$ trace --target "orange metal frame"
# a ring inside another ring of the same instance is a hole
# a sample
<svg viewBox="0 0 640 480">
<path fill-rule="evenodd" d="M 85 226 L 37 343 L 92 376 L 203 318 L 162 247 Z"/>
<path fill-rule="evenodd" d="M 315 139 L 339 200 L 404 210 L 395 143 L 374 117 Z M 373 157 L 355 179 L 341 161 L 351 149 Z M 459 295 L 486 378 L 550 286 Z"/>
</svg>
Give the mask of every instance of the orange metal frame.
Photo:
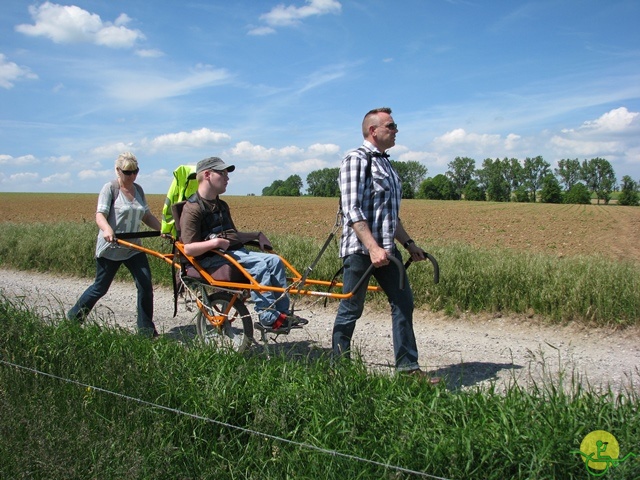
<svg viewBox="0 0 640 480">
<path fill-rule="evenodd" d="M 199 264 L 195 258 L 186 254 L 184 250 L 184 244 L 178 240 L 172 239 L 178 254 L 170 253 L 166 254 L 120 239 L 116 239 L 117 244 L 137 250 L 161 259 L 170 264 L 174 268 L 181 268 L 181 264 L 177 260 L 179 256 L 183 257 L 199 272 L 205 283 L 212 287 L 241 291 L 246 290 L 269 291 L 299 295 L 315 296 L 339 299 L 350 298 L 354 292 L 342 293 L 324 292 L 304 287 L 333 287 L 340 288 L 344 285 L 340 282 L 333 283 L 329 281 L 305 278 L 303 285 L 296 288 L 288 288 L 263 285 L 256 281 L 237 260 L 225 252 L 214 250 L 214 252 L 223 257 L 243 274 L 249 283 L 221 281 L 215 279 Z M 199 308 L 212 325 L 219 327 L 223 325 L 227 312 L 221 312 L 223 315 L 210 315 L 198 299 L 197 303 Z M 288 281 L 293 283 L 301 281 L 303 276 L 288 260 L 276 253 L 283 263 L 290 274 Z M 367 286 L 368 291 L 382 291 L 379 286 Z M 238 292 L 232 301 L 236 301 L 240 297 Z M 229 310 L 233 303 L 228 306 Z"/>
</svg>

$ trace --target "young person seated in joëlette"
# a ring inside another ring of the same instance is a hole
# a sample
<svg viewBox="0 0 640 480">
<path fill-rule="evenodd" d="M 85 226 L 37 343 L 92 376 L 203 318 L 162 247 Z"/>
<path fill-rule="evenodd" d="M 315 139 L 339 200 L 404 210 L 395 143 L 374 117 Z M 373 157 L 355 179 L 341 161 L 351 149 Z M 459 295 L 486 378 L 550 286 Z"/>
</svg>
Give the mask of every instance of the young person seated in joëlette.
<svg viewBox="0 0 640 480">
<path fill-rule="evenodd" d="M 231 242 L 222 232 L 236 229 L 227 203 L 219 198 L 225 192 L 229 181 L 229 173 L 235 171 L 235 166 L 226 164 L 219 157 L 209 157 L 198 162 L 196 169 L 196 177 L 199 189 L 185 202 L 180 219 L 181 240 L 184 244 L 185 253 L 196 258 L 201 266 L 211 272 L 229 262 L 211 250 L 222 250 L 233 257 L 262 285 L 269 286 L 285 287 L 287 282 L 285 266 L 277 255 L 249 250 L 243 247 L 230 250 Z M 261 325 L 275 331 L 307 323 L 307 321 L 290 313 L 290 297 L 279 292 L 250 290 Z"/>
</svg>

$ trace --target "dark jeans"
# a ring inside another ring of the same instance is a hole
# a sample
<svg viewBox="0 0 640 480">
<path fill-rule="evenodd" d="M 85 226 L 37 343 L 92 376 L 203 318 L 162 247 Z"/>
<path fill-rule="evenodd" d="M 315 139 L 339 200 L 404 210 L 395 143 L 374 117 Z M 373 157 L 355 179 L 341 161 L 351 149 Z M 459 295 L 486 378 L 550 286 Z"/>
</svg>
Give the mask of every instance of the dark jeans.
<svg viewBox="0 0 640 480">
<path fill-rule="evenodd" d="M 96 304 L 107 292 L 121 264 L 125 265 L 134 278 L 137 289 L 137 327 L 140 333 L 151 335 L 156 331 L 153 321 L 153 288 L 150 269 L 146 254 L 140 253 L 124 261 L 115 261 L 104 258 L 96 258 L 96 277 L 94 283 L 86 289 L 74 306 L 69 310 L 67 317 L 72 320 L 83 321 Z"/>
<path fill-rule="evenodd" d="M 413 370 L 419 368 L 418 359 L 418 354 L 412 319 L 414 304 L 412 291 L 404 267 L 400 273 L 397 267 L 393 262 L 386 266 L 374 269 L 372 273 L 385 293 L 391 306 L 393 345 L 397 371 Z M 334 325 L 332 337 L 332 346 L 334 358 L 350 357 L 351 341 L 356 323 L 363 312 L 369 277 L 361 287 L 352 297 L 341 300 Z M 347 293 L 352 290 L 371 264 L 369 255 L 359 254 L 352 254 L 343 259 L 344 270 L 343 277 L 343 293 Z M 400 275 L 404 275 L 405 279 L 403 291 L 399 287 Z M 398 251 L 394 248 L 394 255 L 402 262 L 402 257 Z"/>
</svg>

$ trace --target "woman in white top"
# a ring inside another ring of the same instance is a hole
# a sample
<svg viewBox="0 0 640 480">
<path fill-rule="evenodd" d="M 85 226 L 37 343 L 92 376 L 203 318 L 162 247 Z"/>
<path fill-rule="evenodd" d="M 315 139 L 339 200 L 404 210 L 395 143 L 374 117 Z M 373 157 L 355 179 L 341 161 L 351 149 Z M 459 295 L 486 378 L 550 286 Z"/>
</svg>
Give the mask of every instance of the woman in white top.
<svg viewBox="0 0 640 480">
<path fill-rule="evenodd" d="M 142 188 L 135 182 L 139 169 L 137 158 L 131 153 L 127 152 L 119 155 L 115 163 L 117 179 L 104 185 L 99 195 L 96 216 L 96 222 L 100 230 L 98 234 L 95 254 L 97 268 L 95 281 L 81 296 L 74 306 L 69 310 L 67 317 L 72 320 L 83 322 L 98 300 L 106 294 L 120 266 L 124 264 L 132 274 L 137 288 L 137 328 L 140 333 L 154 337 L 158 335 L 153 322 L 153 290 L 150 267 L 145 253 L 118 245 L 115 241 L 117 233 L 139 232 L 141 221 L 154 230 L 160 230 L 161 225 L 158 219 L 151 213 Z M 131 241 L 139 243 L 139 238 Z"/>
</svg>

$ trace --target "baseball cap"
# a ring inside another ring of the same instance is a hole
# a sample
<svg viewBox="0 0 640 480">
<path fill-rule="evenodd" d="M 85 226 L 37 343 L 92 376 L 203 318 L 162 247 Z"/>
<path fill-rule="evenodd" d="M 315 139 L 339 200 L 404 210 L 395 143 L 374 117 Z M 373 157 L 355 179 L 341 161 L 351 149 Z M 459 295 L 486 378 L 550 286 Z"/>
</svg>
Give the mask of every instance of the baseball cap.
<svg viewBox="0 0 640 480">
<path fill-rule="evenodd" d="M 235 165 L 228 165 L 223 162 L 223 160 L 218 157 L 209 157 L 198 162 L 196 168 L 196 174 L 206 170 L 211 170 L 222 171 L 227 170 L 229 173 L 235 170 Z"/>
</svg>

